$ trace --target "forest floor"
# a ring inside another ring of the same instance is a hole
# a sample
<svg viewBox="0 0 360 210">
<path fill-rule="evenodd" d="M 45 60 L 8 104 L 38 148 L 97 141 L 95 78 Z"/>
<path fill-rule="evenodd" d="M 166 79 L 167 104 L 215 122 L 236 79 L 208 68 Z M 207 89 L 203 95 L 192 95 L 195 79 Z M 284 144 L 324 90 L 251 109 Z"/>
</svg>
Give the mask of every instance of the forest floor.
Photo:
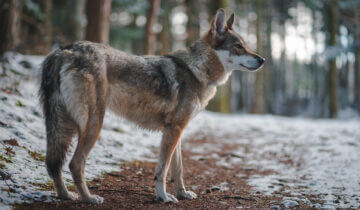
<svg viewBox="0 0 360 210">
<path fill-rule="evenodd" d="M 85 176 L 88 180 L 91 192 L 104 197 L 106 201 L 101 205 L 91 205 L 70 201 L 56 200 L 52 181 L 47 174 L 44 162 L 46 150 L 45 128 L 42 113 L 37 94 L 39 79 L 38 69 L 43 57 L 31 56 L 10 53 L 5 58 L 6 62 L 0 69 L 7 68 L 0 74 L 0 209 L 9 209 L 13 207 L 36 209 L 61 208 L 128 208 L 220 208 L 251 207 L 271 207 L 356 208 L 360 208 L 360 121 L 358 117 L 347 119 L 313 119 L 298 117 L 283 117 L 270 115 L 218 114 L 205 111 L 193 119 L 185 129 L 182 136 L 184 159 L 184 178 L 188 189 L 197 193 L 199 197 L 194 200 L 183 200 L 176 204 L 163 204 L 154 200 L 155 196 L 153 176 L 160 142 L 161 134 L 142 130 L 110 113 L 106 113 L 101 133 L 98 141 L 90 153 L 86 163 Z M 64 181 L 69 188 L 75 191 L 68 166 L 75 144 L 71 147 L 63 172 Z"/>
<path fill-rule="evenodd" d="M 43 202 L 37 202 L 30 204 L 16 205 L 21 209 L 114 209 L 118 208 L 165 209 L 183 208 L 190 209 L 225 209 L 238 207 L 247 208 L 266 208 L 279 209 L 285 206 L 290 207 L 304 208 L 313 207 L 307 203 L 290 200 L 285 201 L 281 198 L 292 196 L 280 188 L 274 195 L 265 195 L 259 191 L 254 191 L 251 186 L 247 184 L 247 180 L 250 176 L 255 175 L 264 176 L 275 172 L 273 171 L 263 171 L 250 168 L 243 164 L 239 164 L 235 165 L 231 168 L 217 164 L 218 156 L 229 158 L 242 158 L 234 154 L 233 148 L 241 145 L 227 144 L 223 144 L 220 152 L 216 152 L 209 154 L 204 153 L 200 155 L 187 150 L 183 151 L 184 171 L 184 177 L 187 185 L 187 189 L 195 192 L 199 198 L 192 200 L 180 200 L 177 204 L 169 203 L 165 204 L 155 200 L 154 180 L 153 179 L 156 163 L 152 162 L 143 162 L 135 161 L 126 163 L 121 167 L 121 171 L 116 171 L 107 173 L 100 177 L 88 182 L 89 187 L 91 192 L 104 197 L 104 203 L 99 205 L 91 204 L 86 204 L 76 201 L 56 201 L 47 203 Z M 207 138 L 203 137 L 200 141 L 190 139 L 186 141 L 187 147 L 198 147 L 204 144 L 218 146 L 212 137 Z M 309 194 L 304 196 L 313 203 L 319 202 L 318 196 Z M 168 182 L 169 192 L 173 192 L 172 183 Z M 195 156 L 199 159 L 191 158 Z"/>
<path fill-rule="evenodd" d="M 100 205 L 86 204 L 75 201 L 67 201 L 57 200 L 49 202 L 37 202 L 30 204 L 16 205 L 22 209 L 92 209 L 139 208 L 159 209 L 178 208 L 205 209 L 241 208 L 268 208 L 277 209 L 286 207 L 303 208 L 338 207 L 338 206 L 357 207 L 360 195 L 357 187 L 359 183 L 358 168 L 351 165 L 350 154 L 339 154 L 340 150 L 316 148 L 320 146 L 299 141 L 290 143 L 292 149 L 287 148 L 289 139 L 280 144 L 271 141 L 271 135 L 261 130 L 253 129 L 251 135 L 260 139 L 260 135 L 265 135 L 265 143 L 259 143 L 257 139 L 246 141 L 243 132 L 226 132 L 216 136 L 213 129 L 209 128 L 194 133 L 184 138 L 183 144 L 184 176 L 187 188 L 198 194 L 198 198 L 194 200 L 182 200 L 176 204 L 164 204 L 155 200 L 155 196 L 153 176 L 156 165 L 153 158 L 157 156 L 157 149 L 153 147 L 153 155 L 148 156 L 150 161 L 138 161 L 124 162 L 119 170 L 106 173 L 88 182 L 91 192 L 99 195 L 105 198 L 105 202 Z M 307 158 L 322 159 L 318 156 L 325 156 L 320 162 L 326 160 L 323 167 L 312 162 Z M 347 159 L 337 169 L 333 168 L 341 158 Z M 354 147 L 359 147 L 358 143 L 348 142 L 347 146 Z M 316 149 L 317 155 L 307 150 L 312 147 Z M 295 130 L 287 129 L 283 132 L 298 132 Z M 269 145 L 277 149 L 269 152 Z M 174 192 L 169 182 L 169 192 Z M 286 122 L 294 123 L 290 120 L 285 118 Z M 329 141 L 325 135 L 321 138 Z M 335 156 L 335 160 L 327 156 Z M 350 140 L 343 134 L 344 139 Z M 205 133 L 214 133 L 209 136 Z M 323 174 L 329 173 L 330 177 Z M 348 173 L 353 173 L 351 178 Z M 265 116 L 259 118 L 265 120 Z M 320 128 L 321 123 L 317 123 Z M 329 179 L 334 176 L 334 180 Z M 257 160 L 258 158 L 266 160 Z"/>
</svg>

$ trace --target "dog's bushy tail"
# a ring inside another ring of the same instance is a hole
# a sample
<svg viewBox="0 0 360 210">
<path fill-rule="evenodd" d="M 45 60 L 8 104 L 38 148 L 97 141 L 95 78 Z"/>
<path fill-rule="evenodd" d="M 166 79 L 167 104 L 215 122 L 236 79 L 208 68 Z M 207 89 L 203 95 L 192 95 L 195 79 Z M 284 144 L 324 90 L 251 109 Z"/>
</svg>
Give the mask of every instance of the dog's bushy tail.
<svg viewBox="0 0 360 210">
<path fill-rule="evenodd" d="M 60 86 L 60 71 L 62 64 L 62 62 L 55 51 L 46 57 L 42 65 L 41 76 L 41 82 L 39 91 L 40 101 L 43 107 L 43 110 L 45 121 L 47 144 L 46 161 L 47 170 L 49 174 L 53 178 L 57 176 L 61 173 L 61 169 L 65 158 L 68 145 L 62 141 L 62 135 L 60 132 L 61 103 Z"/>
</svg>

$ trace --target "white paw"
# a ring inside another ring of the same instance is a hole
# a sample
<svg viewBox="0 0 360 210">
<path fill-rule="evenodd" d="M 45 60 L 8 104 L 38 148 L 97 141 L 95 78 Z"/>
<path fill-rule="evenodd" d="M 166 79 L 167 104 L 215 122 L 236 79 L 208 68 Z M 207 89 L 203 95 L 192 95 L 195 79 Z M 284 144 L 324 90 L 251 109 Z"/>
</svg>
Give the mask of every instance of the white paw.
<svg viewBox="0 0 360 210">
<path fill-rule="evenodd" d="M 73 192 L 68 192 L 68 191 L 62 194 L 59 194 L 58 197 L 62 199 L 69 200 L 77 200 L 79 198 L 78 194 Z"/>
<path fill-rule="evenodd" d="M 180 191 L 177 195 L 178 198 L 181 199 L 193 199 L 197 198 L 197 194 L 191 191 Z"/>
<path fill-rule="evenodd" d="M 83 202 L 95 204 L 99 204 L 103 203 L 104 199 L 100 196 L 96 195 L 90 195 L 89 197 L 83 198 L 82 199 Z"/>
<path fill-rule="evenodd" d="M 174 198 L 176 197 L 168 193 L 165 194 L 167 195 L 157 196 L 157 200 L 158 199 L 161 201 L 166 203 L 171 202 L 176 203 L 178 202 L 177 198 Z"/>
</svg>

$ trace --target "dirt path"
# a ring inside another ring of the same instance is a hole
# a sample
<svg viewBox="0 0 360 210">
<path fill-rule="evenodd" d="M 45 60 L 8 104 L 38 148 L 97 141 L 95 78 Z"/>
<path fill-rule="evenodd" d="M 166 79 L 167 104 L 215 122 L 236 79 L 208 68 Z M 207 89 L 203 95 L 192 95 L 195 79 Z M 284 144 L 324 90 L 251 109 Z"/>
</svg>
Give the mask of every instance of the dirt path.
<svg viewBox="0 0 360 210">
<path fill-rule="evenodd" d="M 105 200 L 103 204 L 99 205 L 86 204 L 74 201 L 63 201 L 48 203 L 43 203 L 39 202 L 31 204 L 16 206 L 22 209 L 98 209 L 136 208 L 157 209 L 177 208 L 206 209 L 221 209 L 226 208 L 245 207 L 260 208 L 281 207 L 282 197 L 289 196 L 281 190 L 270 196 L 266 196 L 259 192 L 254 192 L 246 182 L 247 178 L 251 175 L 257 174 L 259 175 L 263 174 L 275 173 L 272 171 L 259 171 L 241 164 L 231 168 L 217 165 L 218 158 L 215 157 L 241 158 L 231 153 L 234 145 L 224 144 L 220 152 L 209 154 L 202 153 L 205 158 L 193 158 L 199 155 L 190 152 L 185 149 L 183 153 L 184 165 L 185 170 L 184 175 L 187 188 L 198 194 L 197 200 L 183 200 L 176 204 L 163 204 L 155 200 L 155 196 L 153 176 L 156 165 L 155 163 L 139 162 L 133 162 L 124 164 L 121 171 L 108 173 L 103 176 L 88 183 L 91 192 L 102 196 Z M 190 140 L 186 142 L 187 146 L 185 148 L 200 146 L 199 144 L 211 144 L 212 140 L 203 138 L 202 140 Z M 310 207 L 303 203 L 299 203 L 298 208 Z M 168 183 L 169 191 L 174 192 L 170 183 Z M 308 199 L 313 200 L 314 198 L 309 194 Z"/>
</svg>

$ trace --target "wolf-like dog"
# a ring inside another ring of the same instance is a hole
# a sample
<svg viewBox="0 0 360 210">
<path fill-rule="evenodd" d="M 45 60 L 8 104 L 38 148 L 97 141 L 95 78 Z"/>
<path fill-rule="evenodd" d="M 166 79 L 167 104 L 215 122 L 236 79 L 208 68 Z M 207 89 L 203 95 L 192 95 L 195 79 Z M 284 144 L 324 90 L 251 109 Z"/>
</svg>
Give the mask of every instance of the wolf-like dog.
<svg viewBox="0 0 360 210">
<path fill-rule="evenodd" d="M 77 199 L 78 195 L 68 191 L 62 179 L 62 168 L 68 148 L 74 135 L 78 134 L 78 142 L 69 167 L 81 201 L 92 203 L 102 203 L 104 199 L 99 196 L 90 194 L 84 178 L 84 169 L 87 156 L 97 140 L 102 126 L 105 110 L 108 109 L 143 128 L 162 132 L 161 148 L 155 176 L 156 197 L 163 202 L 178 202 L 177 199 L 193 199 L 197 197 L 196 193 L 186 190 L 182 176 L 183 172 L 180 136 L 187 123 L 198 113 L 205 108 L 209 101 L 215 94 L 217 85 L 224 84 L 233 70 L 246 70 L 255 71 L 263 65 L 265 59 L 248 49 L 242 38 L 233 30 L 234 14 L 232 14 L 226 22 L 224 9 L 219 9 L 212 21 L 208 32 L 186 49 L 177 51 L 161 56 L 136 56 L 112 48 L 106 45 L 83 41 L 66 46 L 51 52 L 43 62 L 40 90 L 40 99 L 43 106 L 45 120 L 47 144 L 46 161 L 47 170 L 50 176 L 54 181 L 58 196 L 65 199 Z M 166 177 L 169 169 L 176 188 L 176 197 L 166 192 Z"/>
</svg>

